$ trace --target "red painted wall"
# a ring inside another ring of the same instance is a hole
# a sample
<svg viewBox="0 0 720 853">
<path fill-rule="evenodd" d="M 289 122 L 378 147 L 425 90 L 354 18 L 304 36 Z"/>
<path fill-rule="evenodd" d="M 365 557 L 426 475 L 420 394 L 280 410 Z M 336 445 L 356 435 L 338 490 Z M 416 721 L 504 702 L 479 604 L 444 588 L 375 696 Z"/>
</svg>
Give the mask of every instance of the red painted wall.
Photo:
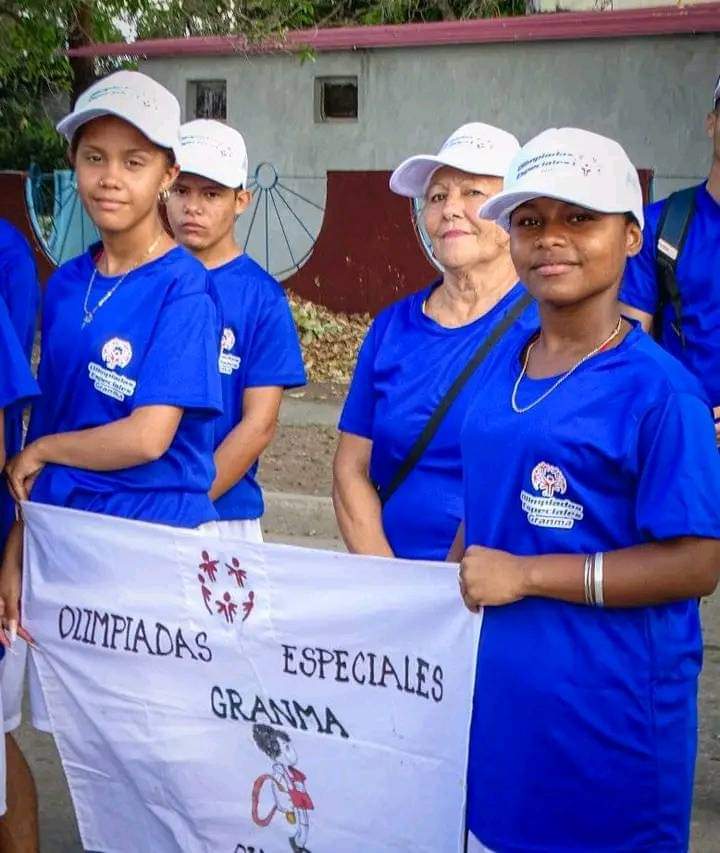
<svg viewBox="0 0 720 853">
<path fill-rule="evenodd" d="M 393 194 L 388 187 L 390 172 L 328 171 L 327 176 L 327 190 L 324 219 L 313 252 L 299 271 L 285 280 L 284 284 L 304 298 L 324 305 L 336 311 L 376 313 L 399 297 L 420 288 L 430 281 L 437 273 L 427 260 L 412 225 L 410 200 Z"/>
<path fill-rule="evenodd" d="M 30 219 L 26 203 L 25 190 L 26 173 L 17 171 L 0 171 L 0 216 L 13 224 L 27 239 L 33 250 L 37 264 L 40 281 L 43 285 L 56 266 L 45 252 L 36 235 Z"/>
</svg>

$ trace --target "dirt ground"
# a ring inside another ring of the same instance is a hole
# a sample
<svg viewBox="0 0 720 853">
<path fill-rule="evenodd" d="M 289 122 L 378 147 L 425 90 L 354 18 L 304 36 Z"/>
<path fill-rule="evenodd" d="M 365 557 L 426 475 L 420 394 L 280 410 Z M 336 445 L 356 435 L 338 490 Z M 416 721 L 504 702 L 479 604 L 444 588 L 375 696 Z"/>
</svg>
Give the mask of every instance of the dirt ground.
<svg viewBox="0 0 720 853">
<path fill-rule="evenodd" d="M 263 488 L 269 491 L 289 492 L 322 496 L 330 496 L 332 473 L 332 462 L 337 440 L 337 431 L 334 427 L 320 426 L 286 426 L 280 425 L 273 441 L 262 457 L 259 478 Z"/>
</svg>

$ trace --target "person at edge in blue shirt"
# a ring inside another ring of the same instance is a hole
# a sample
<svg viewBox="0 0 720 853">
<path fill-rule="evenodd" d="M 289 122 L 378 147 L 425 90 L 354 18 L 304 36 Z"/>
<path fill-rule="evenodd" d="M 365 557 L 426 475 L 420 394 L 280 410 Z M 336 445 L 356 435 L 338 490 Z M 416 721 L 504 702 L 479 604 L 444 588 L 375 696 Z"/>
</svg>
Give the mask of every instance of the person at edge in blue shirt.
<svg viewBox="0 0 720 853">
<path fill-rule="evenodd" d="M 223 410 L 218 366 L 220 323 L 210 281 L 203 266 L 169 236 L 159 219 L 158 196 L 166 192 L 178 172 L 180 109 L 175 97 L 152 79 L 138 72 L 120 71 L 98 81 L 79 97 L 73 111 L 57 127 L 67 137 L 81 199 L 103 241 L 59 268 L 48 282 L 44 303 L 39 381 L 44 394 L 33 409 L 27 447 L 7 464 L 6 472 L 13 497 L 189 529 L 218 518 L 208 494 L 213 480 L 213 421 Z M 0 578 L 5 635 L 17 625 L 21 567 L 21 524 L 15 525 L 7 542 Z M 32 718 L 37 728 L 49 729 L 39 691 L 34 691 L 31 667 Z"/>
<path fill-rule="evenodd" d="M 422 219 L 443 274 L 432 284 L 390 305 L 374 320 L 361 347 L 350 389 L 339 423 L 340 437 L 334 463 L 333 498 L 339 527 L 349 551 L 362 554 L 445 560 L 462 516 L 462 478 L 459 441 L 462 421 L 469 401 L 482 391 L 482 368 L 476 371 L 453 403 L 423 455 L 402 484 L 382 505 L 377 489 L 386 489 L 441 401 L 479 346 L 525 294 L 510 259 L 507 234 L 476 214 L 481 203 L 501 189 L 503 176 L 519 145 L 513 135 L 484 123 L 470 123 L 455 130 L 437 154 L 409 157 L 392 173 L 390 188 L 402 196 L 423 198 Z M 525 313 L 536 319 L 534 308 Z"/>
<path fill-rule="evenodd" d="M 660 343 L 696 375 L 703 385 L 714 408 L 716 439 L 720 444 L 720 78 L 713 94 L 713 108 L 706 118 L 706 131 L 712 143 L 712 162 L 708 179 L 696 188 L 694 210 L 685 241 L 677 261 L 676 275 L 681 302 L 681 316 L 684 345 L 678 333 L 675 312 L 672 305 L 663 305 L 660 328 L 656 330 Z M 660 289 L 656 263 L 658 227 L 665 205 L 665 200 L 649 205 L 645 211 L 644 243 L 641 252 L 628 262 L 620 292 L 623 313 L 639 320 L 646 330 L 650 331 L 660 303 Z"/>
<path fill-rule="evenodd" d="M 4 420 L 4 427 L 0 424 L 0 462 L 4 463 L 21 449 L 23 425 L 22 421 L 23 409 L 31 393 L 37 393 L 37 387 L 29 372 L 40 293 L 36 266 L 32 251 L 26 239 L 11 223 L 0 219 L 0 347 L 4 350 L 0 356 L 0 407 L 5 406 L 0 421 Z M 0 667 L 0 688 L 5 735 L 6 774 L 0 766 L 0 787 L 3 793 L 0 812 L 4 811 L 4 785 L 7 778 L 11 794 L 8 800 L 10 807 L 0 822 L 0 850 L 14 849 L 13 844 L 37 844 L 37 820 L 36 797 L 32 775 L 22 753 L 9 733 L 19 725 L 21 720 L 22 681 L 24 677 L 26 645 L 21 643 L 15 650 L 18 654 L 6 656 Z M 0 554 L 15 518 L 15 505 L 3 477 L 0 481 Z M 19 801 L 31 804 L 25 815 L 18 815 L 14 804 Z M 16 400 L 6 406 L 8 394 Z M 5 649 L 0 644 L 0 659 Z"/>
<path fill-rule="evenodd" d="M 715 590 L 720 569 L 720 468 L 709 404 L 697 380 L 638 327 L 621 316 L 617 294 L 626 259 L 641 250 L 643 213 L 638 175 L 621 146 L 608 138 L 573 128 L 547 130 L 526 144 L 512 162 L 503 191 L 483 206 L 480 214 L 509 228 L 511 253 L 518 273 L 539 304 L 540 329 L 506 340 L 498 368 L 468 411 L 462 434 L 467 549 L 459 571 L 460 592 L 470 610 L 483 609 L 468 763 L 468 849 L 535 853 L 647 851 L 677 853 L 688 848 L 697 728 L 696 696 L 703 653 L 698 599 Z"/>
<path fill-rule="evenodd" d="M 36 304 L 37 283 L 31 256 L 28 267 L 26 253 L 30 252 L 19 233 L 2 221 L 0 225 L 0 362 L 0 465 L 4 467 L 7 454 L 17 449 L 22 430 L 22 413 L 24 405 L 39 392 L 31 373 L 29 359 L 17 332 L 25 333 L 22 322 L 17 329 L 13 322 L 26 313 L 18 307 L 23 303 Z M 0 741 L 0 815 L 5 815 L 0 822 L 0 849 L 15 849 L 15 843 L 37 843 L 37 819 L 33 778 L 24 757 L 10 735 Z M 24 794 L 30 804 L 28 817 L 17 821 L 17 809 L 13 808 L 6 815 L 6 778 L 9 778 L 14 794 Z M 0 496 L 2 515 L 2 529 L 0 533 L 4 538 L 14 518 L 14 505 L 6 493 Z M 11 701 L 8 708 L 0 700 L 0 711 L 6 732 L 16 726 L 19 702 Z M 4 291 L 11 286 L 31 291 L 13 296 L 14 317 L 9 313 Z M 7 663 L 14 661 L 12 656 L 3 660 L 3 677 Z M 0 660 L 4 654 L 7 641 L 0 644 Z M 34 314 L 31 309 L 27 314 L 34 327 Z M 6 750 L 10 774 L 6 773 Z M 12 276 L 14 263 L 17 277 Z M 16 640 L 14 631 L 11 640 Z M 2 699 L 6 698 L 3 688 Z"/>
<path fill-rule="evenodd" d="M 263 495 L 257 480 L 258 458 L 273 438 L 284 388 L 304 385 L 306 380 L 297 333 L 283 287 L 239 247 L 234 232 L 236 218 L 250 206 L 253 194 L 246 188 L 248 161 L 245 143 L 239 131 L 217 121 L 200 119 L 181 126 L 180 171 L 165 208 L 176 239 L 207 267 L 220 300 L 224 323 L 219 364 L 222 384 L 224 413 L 215 423 L 215 476 L 210 492 L 221 521 L 231 524 L 234 533 L 252 541 L 262 541 L 260 518 L 264 511 Z"/>
</svg>

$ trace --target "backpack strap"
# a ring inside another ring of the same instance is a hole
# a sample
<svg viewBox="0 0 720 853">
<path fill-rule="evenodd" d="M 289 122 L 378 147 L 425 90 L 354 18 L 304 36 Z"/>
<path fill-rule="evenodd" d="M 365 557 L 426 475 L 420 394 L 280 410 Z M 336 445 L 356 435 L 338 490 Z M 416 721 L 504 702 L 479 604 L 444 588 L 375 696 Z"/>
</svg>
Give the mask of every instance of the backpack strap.
<svg viewBox="0 0 720 853">
<path fill-rule="evenodd" d="M 675 327 L 683 347 L 685 346 L 685 337 L 682 325 L 682 301 L 676 273 L 677 264 L 687 236 L 695 208 L 695 196 L 697 187 L 691 187 L 672 193 L 668 198 L 664 206 L 659 223 L 656 244 L 656 269 L 659 282 L 659 302 L 654 324 L 656 337 L 660 338 L 662 327 L 662 317 L 664 306 L 668 304 L 672 305 L 675 321 Z"/>
<path fill-rule="evenodd" d="M 414 468 L 433 439 L 449 409 L 475 371 L 485 360 L 494 347 L 530 304 L 535 300 L 527 291 L 505 314 L 479 346 L 434 410 L 422 432 L 406 455 L 389 484 L 384 488 L 374 484 L 382 505 L 386 504 L 389 499 L 397 490 Z"/>
</svg>

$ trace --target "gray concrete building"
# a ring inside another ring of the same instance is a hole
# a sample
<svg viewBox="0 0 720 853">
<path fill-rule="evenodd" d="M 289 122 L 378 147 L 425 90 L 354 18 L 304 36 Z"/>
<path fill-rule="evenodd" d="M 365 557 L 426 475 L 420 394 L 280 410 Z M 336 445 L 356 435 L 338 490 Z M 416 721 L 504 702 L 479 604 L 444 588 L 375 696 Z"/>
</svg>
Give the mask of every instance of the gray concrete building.
<svg viewBox="0 0 720 853">
<path fill-rule="evenodd" d="M 323 222 L 327 171 L 390 170 L 409 154 L 435 151 L 452 129 L 473 119 L 495 124 L 516 134 L 522 142 L 549 126 L 577 125 L 619 139 L 637 166 L 655 171 L 653 194 L 658 199 L 676 188 L 699 181 L 708 171 L 710 150 L 703 126 L 720 66 L 720 3 L 683 6 L 530 15 L 514 18 L 290 33 L 282 49 L 250 50 L 235 38 L 200 38 L 95 46 L 95 54 L 129 53 L 139 57 L 139 67 L 176 93 L 187 119 L 202 115 L 220 117 L 241 130 L 248 144 L 252 172 L 261 162 L 272 164 L 259 172 L 260 186 L 272 185 L 275 170 L 282 178 L 284 200 L 272 193 L 256 211 L 248 248 L 261 261 L 267 245 L 271 255 L 290 246 L 298 258 L 308 251 Z M 291 263 L 279 258 L 268 265 L 279 274 Z M 310 47 L 313 58 L 300 61 L 302 47 Z M 240 225 L 241 237 L 251 224 L 245 216 Z M 347 198 L 348 216 L 353 213 L 354 198 Z"/>
</svg>

